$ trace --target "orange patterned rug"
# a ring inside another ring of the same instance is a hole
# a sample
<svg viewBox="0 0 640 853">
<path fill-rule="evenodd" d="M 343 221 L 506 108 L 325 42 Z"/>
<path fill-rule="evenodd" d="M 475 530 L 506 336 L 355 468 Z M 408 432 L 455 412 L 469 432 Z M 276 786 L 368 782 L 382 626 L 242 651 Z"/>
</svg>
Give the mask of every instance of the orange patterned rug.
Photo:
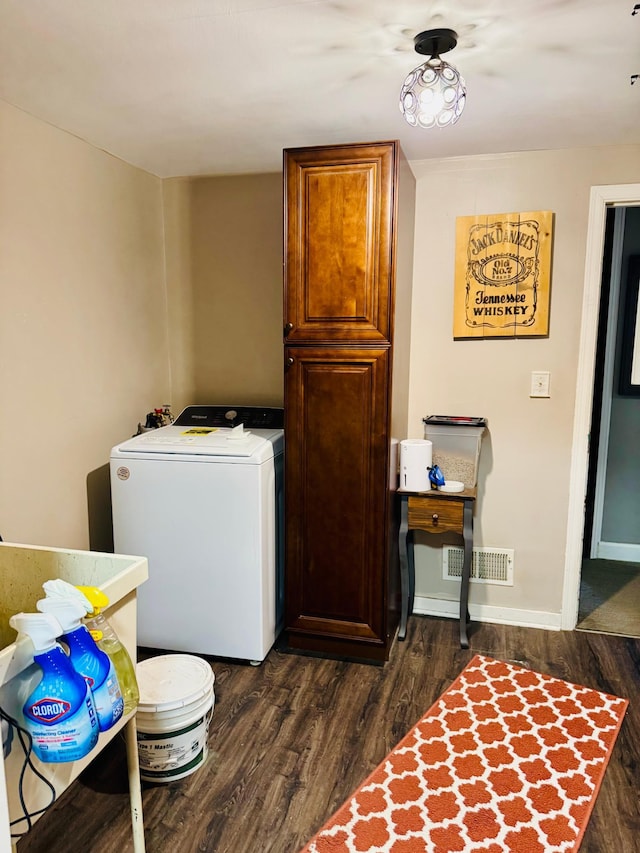
<svg viewBox="0 0 640 853">
<path fill-rule="evenodd" d="M 578 849 L 629 701 L 479 655 L 475 656 L 445 693 L 300 853 L 480 853 L 568 853 Z"/>
</svg>

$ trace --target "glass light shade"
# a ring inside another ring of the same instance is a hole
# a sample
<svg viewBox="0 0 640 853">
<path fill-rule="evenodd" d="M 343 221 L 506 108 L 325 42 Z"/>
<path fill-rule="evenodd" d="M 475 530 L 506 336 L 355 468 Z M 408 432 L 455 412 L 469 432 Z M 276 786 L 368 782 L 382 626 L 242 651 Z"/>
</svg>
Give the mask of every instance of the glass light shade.
<svg viewBox="0 0 640 853">
<path fill-rule="evenodd" d="M 407 77 L 401 89 L 399 107 L 409 125 L 423 128 L 442 127 L 455 124 L 460 117 L 465 106 L 466 96 L 465 82 L 455 67 L 442 60 L 439 56 L 434 56 L 412 71 Z"/>
</svg>

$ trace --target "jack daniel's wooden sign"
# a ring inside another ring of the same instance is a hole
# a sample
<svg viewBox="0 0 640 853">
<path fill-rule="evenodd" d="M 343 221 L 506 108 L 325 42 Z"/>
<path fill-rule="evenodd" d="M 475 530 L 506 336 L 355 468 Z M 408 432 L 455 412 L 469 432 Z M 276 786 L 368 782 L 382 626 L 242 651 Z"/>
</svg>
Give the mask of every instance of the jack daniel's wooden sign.
<svg viewBox="0 0 640 853">
<path fill-rule="evenodd" d="M 552 229 L 553 215 L 549 210 L 532 212 L 458 217 L 456 223 L 456 252 L 454 310 L 454 338 L 542 336 L 548 335 Z"/>
</svg>

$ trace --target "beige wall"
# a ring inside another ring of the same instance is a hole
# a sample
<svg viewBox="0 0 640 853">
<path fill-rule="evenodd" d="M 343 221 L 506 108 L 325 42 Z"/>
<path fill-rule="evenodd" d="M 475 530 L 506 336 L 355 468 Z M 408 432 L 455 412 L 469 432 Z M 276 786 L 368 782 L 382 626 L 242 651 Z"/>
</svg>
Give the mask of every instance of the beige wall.
<svg viewBox="0 0 640 853">
<path fill-rule="evenodd" d="M 272 405 L 281 406 L 283 401 L 282 286 L 282 177 L 279 173 L 262 175 L 197 179 L 191 181 L 191 252 L 194 294 L 195 394 L 194 403 L 218 403 Z"/>
<path fill-rule="evenodd" d="M 136 423 L 153 407 L 169 401 L 175 410 L 196 402 L 282 403 L 282 196 L 281 174 L 160 181 L 0 102 L 0 383 L 3 407 L 0 422 L 0 533 L 6 540 L 63 547 L 106 547 L 109 536 L 107 465 L 110 447 L 135 431 Z M 515 549 L 515 585 L 511 588 L 473 585 L 470 600 L 487 618 L 559 625 L 566 539 L 568 489 L 590 186 L 640 182 L 640 146 L 461 158 L 411 163 L 417 179 L 414 275 L 410 340 L 409 437 L 422 437 L 422 417 L 433 412 L 487 416 L 490 428 L 483 444 L 475 544 Z M 555 215 L 550 334 L 544 339 L 452 341 L 452 318 L 455 217 L 462 215 L 550 208 Z M 440 580 L 440 551 L 419 538 L 416 549 L 418 606 L 434 598 L 455 601 L 458 585 Z M 531 370 L 551 371 L 551 399 L 528 398 Z"/>
<path fill-rule="evenodd" d="M 161 181 L 21 112 L 0 102 L 0 381 L 2 412 L 0 420 L 0 532 L 6 541 L 85 549 L 93 541 L 98 548 L 109 544 L 107 463 L 111 446 L 134 433 L 138 421 L 153 407 L 170 401 L 168 331 L 163 246 Z"/>
<path fill-rule="evenodd" d="M 195 401 L 195 366 L 194 307 L 192 279 L 193 274 L 192 251 L 191 183 L 187 180 L 164 180 L 163 185 L 163 207 L 164 219 L 169 359 L 172 392 L 171 399 L 174 415 Z"/>
<path fill-rule="evenodd" d="M 640 146 L 473 157 L 411 163 L 417 179 L 414 274 L 411 310 L 409 412 L 408 437 L 422 437 L 422 416 L 435 413 L 482 415 L 488 418 L 490 428 L 483 442 L 476 528 L 476 545 L 515 549 L 514 587 L 472 585 L 471 608 L 484 618 L 559 627 L 565 562 L 569 480 L 590 186 L 640 181 Z M 189 181 L 194 299 L 195 402 L 257 402 L 280 405 L 282 396 L 281 292 L 281 174 L 199 179 Z M 550 332 L 547 339 L 452 341 L 452 319 L 455 218 L 464 215 L 549 208 L 555 213 Z M 418 609 L 453 610 L 460 586 L 441 579 L 441 549 L 428 546 L 429 539 L 418 536 L 416 551 Z M 551 399 L 529 399 L 531 370 L 551 371 Z"/>
<path fill-rule="evenodd" d="M 483 442 L 476 521 L 476 545 L 515 549 L 514 587 L 472 585 L 470 599 L 492 618 L 518 618 L 530 624 L 559 624 L 565 556 L 569 482 L 590 186 L 640 182 L 640 146 L 629 147 L 539 152 L 426 161 L 411 164 L 418 179 L 412 321 L 411 375 L 409 416 L 410 437 L 422 437 L 422 417 L 429 414 L 455 414 L 487 417 L 489 429 Z M 451 337 L 456 216 L 517 211 L 551 210 L 555 215 L 549 336 L 541 339 L 509 339 L 454 341 Z M 416 548 L 417 596 L 456 599 L 460 585 L 441 579 L 441 553 L 422 538 Z M 551 399 L 529 399 L 530 375 L 532 370 L 548 370 L 551 374 Z"/>
</svg>

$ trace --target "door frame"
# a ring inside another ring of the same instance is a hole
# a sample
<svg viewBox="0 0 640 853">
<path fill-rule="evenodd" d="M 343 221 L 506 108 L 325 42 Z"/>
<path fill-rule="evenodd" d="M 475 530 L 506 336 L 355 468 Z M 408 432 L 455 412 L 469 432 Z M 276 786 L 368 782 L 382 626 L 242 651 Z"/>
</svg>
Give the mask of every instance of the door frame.
<svg viewBox="0 0 640 853">
<path fill-rule="evenodd" d="M 577 377 L 569 487 L 568 515 L 561 623 L 561 629 L 573 630 L 577 624 L 578 614 L 588 468 L 589 448 L 599 311 L 607 207 L 616 206 L 640 206 L 640 184 L 631 184 L 595 186 L 591 188 L 588 222 L 582 315 Z"/>
<path fill-rule="evenodd" d="M 600 545 L 602 538 L 602 530 L 612 404 L 614 389 L 614 368 L 620 297 L 620 287 L 626 207 L 616 207 L 612 246 L 609 297 L 606 326 L 601 410 L 599 416 L 598 444 L 595 450 L 596 457 L 592 464 L 596 464 L 595 489 L 593 499 L 593 520 L 591 528 L 589 558 L 598 558 Z M 593 434 L 593 423 L 590 430 Z"/>
</svg>

